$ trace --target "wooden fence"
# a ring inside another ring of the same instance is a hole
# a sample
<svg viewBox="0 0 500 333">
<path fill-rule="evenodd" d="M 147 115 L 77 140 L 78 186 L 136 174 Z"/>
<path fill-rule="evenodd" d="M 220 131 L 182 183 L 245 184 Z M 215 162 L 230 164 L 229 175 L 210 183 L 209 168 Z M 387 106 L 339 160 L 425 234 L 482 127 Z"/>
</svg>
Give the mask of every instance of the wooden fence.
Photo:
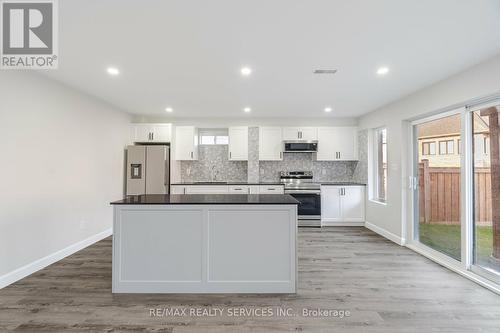
<svg viewBox="0 0 500 333">
<path fill-rule="evenodd" d="M 438 167 L 429 167 L 427 159 L 419 164 L 419 209 L 420 223 L 460 224 L 461 192 L 461 179 L 460 168 Z M 491 224 L 492 219 L 491 182 L 491 177 L 490 168 L 475 168 L 474 181 L 475 191 L 474 195 L 475 199 L 475 219 L 476 223 L 485 224 Z"/>
</svg>

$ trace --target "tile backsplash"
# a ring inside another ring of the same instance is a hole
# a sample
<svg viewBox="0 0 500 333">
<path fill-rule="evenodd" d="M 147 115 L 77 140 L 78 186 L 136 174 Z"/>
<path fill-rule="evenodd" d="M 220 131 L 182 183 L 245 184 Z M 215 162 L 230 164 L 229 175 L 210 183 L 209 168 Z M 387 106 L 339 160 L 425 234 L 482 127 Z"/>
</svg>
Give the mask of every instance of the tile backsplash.
<svg viewBox="0 0 500 333">
<path fill-rule="evenodd" d="M 215 174 L 217 173 L 216 180 L 223 181 L 247 181 L 247 161 L 228 161 L 228 145 L 200 145 L 198 148 L 198 161 L 181 161 L 181 179 L 183 182 L 206 181 L 212 181 Z"/>
<path fill-rule="evenodd" d="M 359 153 L 359 161 L 315 161 L 312 153 L 284 153 L 282 161 L 258 161 L 258 154 L 258 127 L 249 127 L 249 161 L 228 161 L 228 145 L 199 145 L 199 159 L 195 161 L 181 161 L 181 181 L 185 182 L 204 181 L 213 181 L 213 176 L 217 173 L 216 181 L 247 181 L 251 182 L 266 181 L 279 181 L 279 171 L 313 171 L 314 181 L 349 181 L 366 182 L 367 172 L 367 131 L 358 131 Z"/>
<path fill-rule="evenodd" d="M 354 161 L 313 161 L 313 153 L 284 153 L 282 161 L 259 161 L 259 173 L 261 181 L 275 181 L 279 180 L 279 171 L 313 171 L 314 181 L 352 181 L 354 171 L 358 162 Z"/>
</svg>

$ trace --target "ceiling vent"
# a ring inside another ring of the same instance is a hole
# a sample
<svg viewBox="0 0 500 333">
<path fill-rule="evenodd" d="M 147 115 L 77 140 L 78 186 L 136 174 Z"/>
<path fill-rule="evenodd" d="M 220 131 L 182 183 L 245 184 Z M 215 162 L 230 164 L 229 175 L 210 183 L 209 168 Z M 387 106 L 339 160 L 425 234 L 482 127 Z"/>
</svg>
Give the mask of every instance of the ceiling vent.
<svg viewBox="0 0 500 333">
<path fill-rule="evenodd" d="M 338 71 L 335 69 L 317 69 L 312 72 L 315 74 L 334 74 Z"/>
</svg>

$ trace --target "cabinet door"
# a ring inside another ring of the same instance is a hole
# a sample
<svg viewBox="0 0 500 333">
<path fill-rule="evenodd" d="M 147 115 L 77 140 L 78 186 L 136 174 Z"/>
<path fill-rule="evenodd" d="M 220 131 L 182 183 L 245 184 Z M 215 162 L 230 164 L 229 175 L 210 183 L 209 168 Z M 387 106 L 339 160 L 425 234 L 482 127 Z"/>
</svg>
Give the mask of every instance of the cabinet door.
<svg viewBox="0 0 500 333">
<path fill-rule="evenodd" d="M 338 148 L 339 146 L 336 141 L 340 139 L 335 134 L 335 128 L 329 127 L 323 127 L 317 129 L 318 147 L 316 158 L 319 161 L 334 161 L 338 156 Z"/>
<path fill-rule="evenodd" d="M 364 214 L 365 200 L 365 190 L 364 186 L 344 186 L 344 194 L 341 201 L 341 209 L 342 213 L 343 221 L 350 222 L 364 222 L 365 218 Z"/>
<path fill-rule="evenodd" d="M 336 127 L 337 135 L 340 140 L 341 144 L 338 148 L 339 156 L 338 160 L 350 161 L 354 160 L 358 160 L 358 148 L 357 131 L 357 127 Z"/>
<path fill-rule="evenodd" d="M 228 193 L 233 194 L 249 194 L 250 192 L 250 190 L 248 186 L 242 185 L 232 185 L 228 187 Z"/>
<path fill-rule="evenodd" d="M 313 127 L 303 127 L 299 129 L 299 132 L 300 140 L 306 140 L 308 141 L 317 140 L 317 128 Z"/>
<path fill-rule="evenodd" d="M 287 127 L 283 128 L 283 136 L 282 140 L 298 140 L 300 139 L 299 128 L 297 127 Z"/>
<path fill-rule="evenodd" d="M 282 138 L 282 131 L 280 127 L 259 127 L 259 160 L 282 160 L 282 145 L 283 147 Z"/>
<path fill-rule="evenodd" d="M 186 194 L 227 194 L 228 192 L 228 186 L 224 185 L 207 185 L 209 186 L 201 185 L 192 185 L 194 186 L 189 185 L 191 186 L 186 186 Z"/>
<path fill-rule="evenodd" d="M 341 187 L 337 186 L 321 186 L 321 216 L 322 224 L 326 225 L 332 222 L 338 222 L 342 221 L 341 198 Z"/>
<path fill-rule="evenodd" d="M 153 141 L 156 142 L 170 142 L 171 140 L 171 124 L 155 124 L 153 127 Z"/>
<path fill-rule="evenodd" d="M 175 160 L 197 160 L 198 153 L 197 150 L 198 147 L 197 142 L 198 138 L 197 136 L 195 127 L 191 126 L 180 126 L 176 127 L 175 134 Z"/>
<path fill-rule="evenodd" d="M 152 137 L 153 127 L 149 124 L 134 124 L 133 127 L 133 142 L 147 142 L 152 141 Z"/>
<path fill-rule="evenodd" d="M 230 127 L 228 133 L 229 131 L 229 160 L 237 161 L 240 160 L 248 160 L 248 127 Z"/>
<path fill-rule="evenodd" d="M 171 194 L 186 194 L 185 191 L 185 186 L 177 185 L 172 185 L 171 188 Z"/>
</svg>

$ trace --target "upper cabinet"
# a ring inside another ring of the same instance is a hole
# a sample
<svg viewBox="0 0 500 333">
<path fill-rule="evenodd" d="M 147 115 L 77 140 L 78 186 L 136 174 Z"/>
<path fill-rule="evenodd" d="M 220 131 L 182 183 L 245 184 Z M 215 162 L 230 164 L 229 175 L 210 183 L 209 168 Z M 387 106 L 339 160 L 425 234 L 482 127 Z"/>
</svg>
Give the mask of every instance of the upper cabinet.
<svg viewBox="0 0 500 333">
<path fill-rule="evenodd" d="M 287 127 L 283 128 L 283 140 L 304 140 L 308 141 L 317 140 L 317 128 L 313 127 Z"/>
<path fill-rule="evenodd" d="M 282 150 L 283 146 L 282 127 L 259 127 L 259 160 L 282 160 L 283 155 Z"/>
<path fill-rule="evenodd" d="M 317 129 L 318 149 L 316 159 L 319 161 L 349 161 L 358 160 L 358 150 L 357 127 L 321 127 Z"/>
<path fill-rule="evenodd" d="M 175 160 L 198 160 L 198 132 L 196 127 L 192 126 L 176 126 L 175 129 L 174 154 Z"/>
<path fill-rule="evenodd" d="M 131 133 L 131 141 L 140 143 L 149 142 L 171 142 L 172 134 L 172 128 L 171 124 L 156 124 L 140 123 L 132 124 Z"/>
<path fill-rule="evenodd" d="M 228 131 L 229 137 L 229 145 L 228 154 L 229 160 L 236 161 L 241 161 L 248 160 L 248 127 L 244 126 L 238 127 L 230 127 Z"/>
</svg>

